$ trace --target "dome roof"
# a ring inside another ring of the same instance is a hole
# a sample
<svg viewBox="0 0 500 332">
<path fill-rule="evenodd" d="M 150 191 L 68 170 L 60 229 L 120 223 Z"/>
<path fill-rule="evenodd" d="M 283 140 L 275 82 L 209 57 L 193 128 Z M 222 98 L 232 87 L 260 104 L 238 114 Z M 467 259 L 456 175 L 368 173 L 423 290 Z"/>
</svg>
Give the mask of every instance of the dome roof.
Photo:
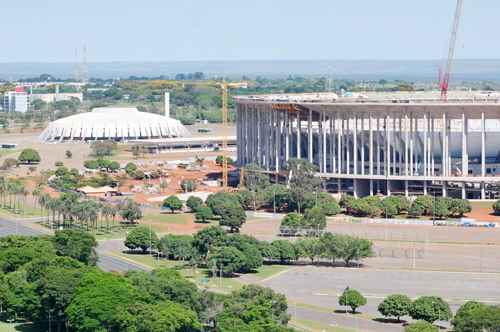
<svg viewBox="0 0 500 332">
<path fill-rule="evenodd" d="M 78 114 L 64 118 L 59 119 L 50 123 L 46 129 L 40 134 L 40 139 L 44 141 L 73 140 L 112 139 L 116 140 L 139 139 L 162 138 L 181 137 L 190 135 L 187 129 L 177 120 L 153 113 L 140 112 L 135 108 L 120 108 L 111 107 L 107 108 L 95 108 L 90 112 Z"/>
</svg>

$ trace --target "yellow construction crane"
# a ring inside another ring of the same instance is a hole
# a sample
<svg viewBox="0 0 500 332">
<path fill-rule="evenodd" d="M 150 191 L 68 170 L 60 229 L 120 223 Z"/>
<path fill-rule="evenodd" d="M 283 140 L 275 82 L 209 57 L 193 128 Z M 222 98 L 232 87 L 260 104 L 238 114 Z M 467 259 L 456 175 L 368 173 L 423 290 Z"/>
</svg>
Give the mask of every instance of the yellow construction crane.
<svg viewBox="0 0 500 332">
<path fill-rule="evenodd" d="M 228 186 L 228 164 L 227 147 L 228 139 L 227 135 L 228 119 L 229 89 L 248 88 L 248 82 L 227 82 L 224 78 L 222 82 L 213 80 L 205 81 L 186 81 L 164 80 L 156 80 L 151 82 L 152 86 L 157 88 L 178 87 L 185 87 L 186 85 L 201 86 L 215 87 L 221 90 L 222 94 L 221 104 L 222 114 L 222 124 L 223 128 L 222 137 L 222 146 L 221 151 L 223 159 L 222 170 L 222 185 L 224 190 L 227 190 Z"/>
</svg>

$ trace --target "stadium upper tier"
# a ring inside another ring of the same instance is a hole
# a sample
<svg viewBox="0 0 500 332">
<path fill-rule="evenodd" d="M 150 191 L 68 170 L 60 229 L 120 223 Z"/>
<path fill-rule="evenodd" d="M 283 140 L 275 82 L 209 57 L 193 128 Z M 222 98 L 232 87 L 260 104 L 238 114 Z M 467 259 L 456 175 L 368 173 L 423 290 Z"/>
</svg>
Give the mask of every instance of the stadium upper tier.
<svg viewBox="0 0 500 332">
<path fill-rule="evenodd" d="M 56 120 L 50 123 L 40 136 L 41 140 L 48 142 L 71 140 L 87 140 L 110 139 L 120 141 L 126 141 L 132 139 L 140 139 L 163 138 L 181 137 L 189 135 L 187 129 L 177 120 L 171 118 L 156 114 L 140 112 L 135 108 L 114 108 L 97 108 L 87 113 L 83 113 Z"/>
<path fill-rule="evenodd" d="M 365 104 L 392 104 L 396 103 L 409 104 L 438 104 L 443 103 L 440 97 L 440 91 L 417 91 L 413 92 L 348 92 L 341 95 L 330 92 L 291 94 L 278 94 L 260 95 L 238 96 L 237 100 L 244 101 L 282 103 L 319 103 L 356 104 L 360 103 Z M 500 93 L 487 91 L 483 92 L 477 91 L 449 91 L 448 96 L 447 104 L 457 104 L 480 103 L 492 104 L 500 103 Z"/>
</svg>

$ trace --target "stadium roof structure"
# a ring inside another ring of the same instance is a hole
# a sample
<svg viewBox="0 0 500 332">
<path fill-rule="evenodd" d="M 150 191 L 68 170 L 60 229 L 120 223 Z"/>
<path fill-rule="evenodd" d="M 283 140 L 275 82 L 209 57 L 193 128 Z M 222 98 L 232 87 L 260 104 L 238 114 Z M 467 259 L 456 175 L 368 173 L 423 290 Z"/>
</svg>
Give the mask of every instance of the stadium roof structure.
<svg viewBox="0 0 500 332">
<path fill-rule="evenodd" d="M 51 122 L 45 130 L 40 134 L 40 139 L 45 142 L 70 141 L 109 140 L 126 141 L 131 140 L 163 138 L 173 138 L 189 136 L 188 130 L 177 120 L 161 115 L 139 111 L 135 108 L 126 108 L 108 107 L 106 108 L 96 108 L 90 112 L 78 114 L 67 117 Z"/>
</svg>

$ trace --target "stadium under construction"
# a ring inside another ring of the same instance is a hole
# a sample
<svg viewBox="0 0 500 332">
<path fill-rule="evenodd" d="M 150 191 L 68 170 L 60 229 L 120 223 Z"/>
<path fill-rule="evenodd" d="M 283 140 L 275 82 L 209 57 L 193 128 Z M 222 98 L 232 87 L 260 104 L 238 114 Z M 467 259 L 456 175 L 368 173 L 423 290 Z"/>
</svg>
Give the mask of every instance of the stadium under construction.
<svg viewBox="0 0 500 332">
<path fill-rule="evenodd" d="M 237 106 L 237 129 L 238 161 L 241 166 L 254 163 L 273 173 L 283 173 L 287 161 L 293 158 L 305 158 L 317 166 L 319 176 L 324 179 L 329 191 L 363 196 L 377 194 L 399 194 L 408 196 L 425 194 L 476 199 L 497 199 L 500 192 L 500 95 L 488 93 L 464 91 L 449 91 L 447 101 L 441 100 L 439 92 L 381 93 L 348 94 L 341 96 L 331 93 L 283 95 L 240 96 L 235 98 Z"/>
</svg>

